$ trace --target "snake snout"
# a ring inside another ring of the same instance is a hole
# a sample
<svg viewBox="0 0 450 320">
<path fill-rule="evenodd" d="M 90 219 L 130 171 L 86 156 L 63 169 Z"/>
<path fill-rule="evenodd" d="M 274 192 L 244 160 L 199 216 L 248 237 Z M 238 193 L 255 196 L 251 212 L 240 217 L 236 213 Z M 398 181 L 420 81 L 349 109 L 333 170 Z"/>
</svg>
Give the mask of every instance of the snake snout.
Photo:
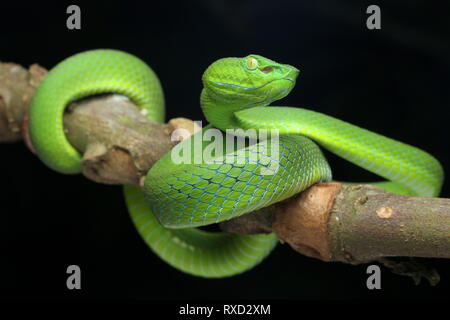
<svg viewBox="0 0 450 320">
<path fill-rule="evenodd" d="M 283 79 L 288 80 L 294 82 L 295 82 L 300 72 L 300 70 L 290 65 L 285 65 L 285 66 L 287 70 L 286 74 L 283 78 Z"/>
</svg>

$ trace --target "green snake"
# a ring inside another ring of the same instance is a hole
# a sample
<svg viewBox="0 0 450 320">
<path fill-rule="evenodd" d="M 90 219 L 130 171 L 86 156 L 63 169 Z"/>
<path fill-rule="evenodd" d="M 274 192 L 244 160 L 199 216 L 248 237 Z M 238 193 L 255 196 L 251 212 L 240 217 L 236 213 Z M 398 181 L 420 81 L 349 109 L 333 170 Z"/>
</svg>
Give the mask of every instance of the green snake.
<svg viewBox="0 0 450 320">
<path fill-rule="evenodd" d="M 223 58 L 212 63 L 202 75 L 203 87 L 200 100 L 203 112 L 210 125 L 223 131 L 228 129 L 257 130 L 278 130 L 279 139 L 248 139 L 226 155 L 232 157 L 239 153 L 240 161 L 227 161 L 219 149 L 209 153 L 206 160 L 196 161 L 195 141 L 201 141 L 201 151 L 207 149 L 206 128 L 177 145 L 186 148 L 190 161 L 175 164 L 172 151 L 166 154 L 147 172 L 143 190 L 135 186 L 125 186 L 124 191 L 128 210 L 142 238 L 157 255 L 172 266 L 184 272 L 201 277 L 224 277 L 238 274 L 255 266 L 269 254 L 278 241 L 274 234 L 241 235 L 206 231 L 195 227 L 224 221 L 286 199 L 318 182 L 331 180 L 331 170 L 318 145 L 355 164 L 386 179 L 375 184 L 390 192 L 426 196 L 438 196 L 443 182 L 443 171 L 439 162 L 429 154 L 419 149 L 326 115 L 302 108 L 268 106 L 273 102 L 286 96 L 294 87 L 299 70 L 292 66 L 278 63 L 263 57 L 254 54 L 241 58 Z M 67 58 L 52 69 L 44 79 L 34 95 L 29 115 L 30 137 L 39 157 L 47 166 L 61 173 L 72 174 L 80 172 L 82 155 L 67 141 L 63 126 L 63 113 L 70 102 L 95 94 L 114 93 L 125 95 L 139 107 L 146 110 L 146 117 L 159 122 L 164 121 L 164 101 L 162 88 L 156 75 L 143 61 L 125 52 L 101 49 L 84 52 Z M 263 171 L 275 163 L 277 169 L 268 174 Z"/>
</svg>

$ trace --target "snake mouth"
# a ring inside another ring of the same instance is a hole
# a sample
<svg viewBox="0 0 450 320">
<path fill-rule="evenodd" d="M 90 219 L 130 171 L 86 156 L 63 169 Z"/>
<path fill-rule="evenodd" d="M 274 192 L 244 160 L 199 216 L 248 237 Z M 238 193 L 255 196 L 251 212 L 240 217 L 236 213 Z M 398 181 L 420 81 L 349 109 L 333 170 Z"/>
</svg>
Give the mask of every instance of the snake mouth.
<svg viewBox="0 0 450 320">
<path fill-rule="evenodd" d="M 211 83 L 221 86 L 230 86 L 245 90 L 255 90 L 263 88 L 277 81 L 285 80 L 295 83 L 295 81 L 293 78 L 287 77 L 285 78 L 275 79 L 268 82 L 262 85 L 255 87 L 247 87 L 236 84 L 223 82 L 215 81 L 211 81 Z"/>
</svg>

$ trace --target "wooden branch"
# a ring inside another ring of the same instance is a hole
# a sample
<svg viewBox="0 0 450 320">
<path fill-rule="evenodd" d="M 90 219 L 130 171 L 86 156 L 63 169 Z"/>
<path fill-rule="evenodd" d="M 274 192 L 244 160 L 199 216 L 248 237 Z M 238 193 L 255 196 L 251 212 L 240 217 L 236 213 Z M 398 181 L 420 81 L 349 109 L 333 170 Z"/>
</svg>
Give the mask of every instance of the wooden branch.
<svg viewBox="0 0 450 320">
<path fill-rule="evenodd" d="M 337 261 L 354 264 L 367 262 L 393 256 L 450 258 L 450 199 L 401 196 L 388 193 L 369 185 L 356 185 L 348 186 L 333 182 L 317 184 L 301 193 L 282 202 L 226 222 L 221 223 L 221 228 L 226 231 L 244 234 L 275 232 L 282 241 L 289 244 L 300 253 L 326 261 Z M 83 155 L 82 172 L 87 178 L 100 183 L 141 185 L 146 173 L 157 160 L 178 142 L 170 140 L 174 129 L 183 128 L 192 133 L 198 130 L 191 120 L 182 118 L 174 119 L 165 124 L 160 124 L 147 119 L 131 101 L 120 95 L 104 95 L 81 100 L 71 104 L 64 116 L 64 127 L 69 140 Z M 33 92 L 47 71 L 35 64 L 27 71 L 17 64 L 0 64 L 0 142 L 13 142 L 23 137 L 29 148 L 33 150 L 28 134 L 27 112 Z"/>
<path fill-rule="evenodd" d="M 222 229 L 231 232 L 250 234 L 264 232 L 276 232 L 280 239 L 290 244 L 294 249 L 303 254 L 326 261 L 337 261 L 354 264 L 372 261 L 380 258 L 397 256 L 420 257 L 450 258 L 450 199 L 405 196 L 389 193 L 370 185 L 345 185 L 335 182 L 317 184 L 297 195 L 277 204 L 238 218 L 222 223 Z"/>
</svg>

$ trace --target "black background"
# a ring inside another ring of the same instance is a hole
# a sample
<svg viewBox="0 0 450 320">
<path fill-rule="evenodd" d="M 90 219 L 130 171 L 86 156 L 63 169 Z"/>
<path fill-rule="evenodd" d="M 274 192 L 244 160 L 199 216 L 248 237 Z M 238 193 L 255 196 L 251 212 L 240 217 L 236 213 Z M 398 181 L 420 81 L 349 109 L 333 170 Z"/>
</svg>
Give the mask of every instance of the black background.
<svg viewBox="0 0 450 320">
<path fill-rule="evenodd" d="M 297 85 L 290 96 L 276 104 L 311 108 L 422 148 L 440 159 L 445 169 L 450 170 L 449 135 L 450 7 L 448 1 L 396 1 L 371 3 L 363 1 L 263 1 L 251 0 L 221 1 L 206 0 L 202 1 L 101 1 L 79 4 L 82 12 L 82 30 L 76 31 L 66 30 L 67 2 L 2 3 L 0 25 L 0 60 L 15 62 L 27 66 L 35 62 L 49 68 L 73 53 L 96 48 L 116 48 L 135 54 L 148 63 L 158 75 L 164 87 L 167 106 L 167 119 L 181 116 L 197 120 L 203 119 L 199 106 L 202 73 L 209 64 L 221 57 L 259 54 L 302 69 Z M 0 293 L 1 297 L 54 298 L 97 298 L 184 299 L 307 299 L 450 298 L 450 261 L 429 259 L 443 277 L 437 288 L 424 283 L 416 287 L 411 279 L 395 275 L 382 267 L 382 290 L 370 291 L 366 288 L 366 265 L 358 266 L 321 262 L 297 254 L 286 245 L 281 245 L 258 267 L 240 276 L 219 280 L 204 280 L 180 273 L 157 258 L 140 239 L 126 211 L 120 187 L 96 184 L 80 176 L 66 176 L 50 171 L 20 143 L 0 145 L 1 186 L 0 225 Z M 373 176 L 327 153 L 337 180 L 371 180 Z M 66 267 L 72 264 L 80 265 L 82 272 L 82 291 L 69 291 L 66 287 Z M 382 15 L 382 30 L 367 30 L 366 25 L 366 9 L 369 4 L 380 4 Z M 450 183 L 446 182 L 441 196 L 450 197 Z"/>
</svg>

